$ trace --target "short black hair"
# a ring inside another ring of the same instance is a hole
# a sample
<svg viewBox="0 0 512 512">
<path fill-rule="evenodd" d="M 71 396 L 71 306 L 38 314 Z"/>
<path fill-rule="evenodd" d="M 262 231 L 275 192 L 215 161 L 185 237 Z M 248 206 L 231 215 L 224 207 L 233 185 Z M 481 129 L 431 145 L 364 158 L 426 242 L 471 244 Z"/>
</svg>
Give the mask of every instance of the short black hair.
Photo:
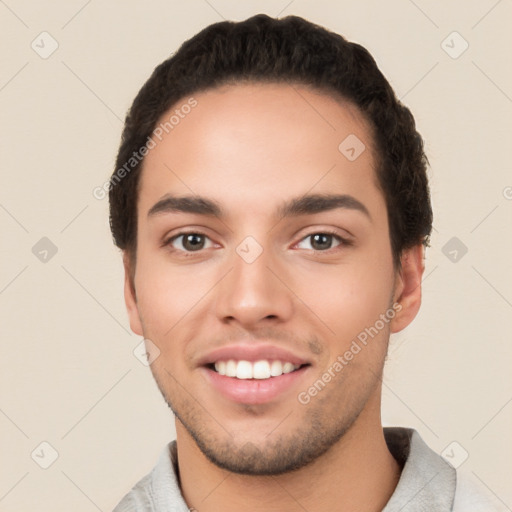
<svg viewBox="0 0 512 512">
<path fill-rule="evenodd" d="M 297 16 L 289 16 L 279 19 L 259 14 L 240 22 L 224 21 L 210 25 L 182 44 L 178 51 L 158 66 L 139 92 L 127 114 L 114 172 L 109 182 L 110 226 L 115 244 L 135 259 L 137 240 L 137 211 L 138 189 L 143 158 L 132 158 L 146 144 L 162 116 L 174 105 L 191 94 L 225 85 L 246 82 L 302 84 L 354 103 L 371 126 L 377 155 L 377 181 L 385 198 L 389 220 L 390 240 L 394 263 L 399 267 L 402 251 L 420 243 L 427 245 L 433 224 L 427 173 L 428 160 L 424 152 L 423 141 L 416 129 L 414 118 L 408 108 L 401 103 L 369 52 L 359 44 L 347 41 L 344 37 Z M 120 180 L 120 169 L 125 169 Z"/>
</svg>

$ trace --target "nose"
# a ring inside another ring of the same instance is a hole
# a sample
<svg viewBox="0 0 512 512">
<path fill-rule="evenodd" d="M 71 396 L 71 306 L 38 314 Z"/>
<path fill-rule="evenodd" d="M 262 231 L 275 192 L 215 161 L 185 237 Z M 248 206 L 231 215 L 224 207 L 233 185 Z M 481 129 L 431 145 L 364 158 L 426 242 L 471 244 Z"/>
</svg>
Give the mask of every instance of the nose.
<svg viewBox="0 0 512 512">
<path fill-rule="evenodd" d="M 269 323 L 279 324 L 287 321 L 293 315 L 293 293 L 287 285 L 286 271 L 266 249 L 253 261 L 235 252 L 230 262 L 231 270 L 219 284 L 216 290 L 216 315 L 224 323 L 237 324 L 245 329 L 250 330 Z"/>
</svg>

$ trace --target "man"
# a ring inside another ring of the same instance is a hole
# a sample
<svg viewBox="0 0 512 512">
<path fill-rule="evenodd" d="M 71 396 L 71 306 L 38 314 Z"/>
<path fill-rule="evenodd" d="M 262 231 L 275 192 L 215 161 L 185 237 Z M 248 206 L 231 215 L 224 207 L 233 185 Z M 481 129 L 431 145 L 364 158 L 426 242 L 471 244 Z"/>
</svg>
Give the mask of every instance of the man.
<svg viewBox="0 0 512 512">
<path fill-rule="evenodd" d="M 413 320 L 420 306 L 424 255 L 433 222 L 422 141 L 409 110 L 400 104 L 369 53 L 360 46 L 293 15 L 279 20 L 260 14 L 240 23 L 222 22 L 205 28 L 156 69 L 136 98 L 127 117 L 114 174 L 110 181 L 111 227 L 116 245 L 124 252 L 125 296 L 132 331 L 144 337 L 153 376 L 176 418 L 177 439 L 165 449 L 155 469 L 135 486 L 114 511 L 222 510 L 329 511 L 461 510 L 463 497 L 453 468 L 425 445 L 416 431 L 402 428 L 383 429 L 380 420 L 381 380 L 390 334 L 401 331 Z"/>
</svg>

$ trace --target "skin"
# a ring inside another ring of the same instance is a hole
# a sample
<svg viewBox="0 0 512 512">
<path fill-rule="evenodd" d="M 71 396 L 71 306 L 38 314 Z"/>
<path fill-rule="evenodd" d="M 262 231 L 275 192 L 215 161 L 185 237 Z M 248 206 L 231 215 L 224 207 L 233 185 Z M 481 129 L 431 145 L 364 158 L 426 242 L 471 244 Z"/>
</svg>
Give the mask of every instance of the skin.
<svg viewBox="0 0 512 512">
<path fill-rule="evenodd" d="M 125 297 L 132 330 L 158 346 L 160 354 L 150 367 L 162 393 L 176 415 L 180 484 L 187 503 L 201 512 L 206 511 L 381 510 L 393 492 L 401 470 L 386 447 L 380 418 L 381 378 L 390 334 L 408 326 L 420 307 L 423 253 L 421 244 L 403 252 L 400 271 L 393 264 L 385 199 L 377 184 L 371 130 L 355 106 L 306 87 L 283 84 L 237 84 L 196 94 L 197 106 L 145 156 L 138 203 L 137 262 L 135 267 L 125 253 Z M 263 339 L 301 356 L 310 364 L 293 385 L 268 403 L 247 405 L 227 399 L 210 384 L 199 361 L 210 350 L 234 343 L 260 343 Z M 306 406 L 296 398 L 322 376 L 349 347 L 356 336 L 378 320 L 396 302 L 401 310 Z M 341 208 L 283 219 L 275 214 L 283 202 L 306 194 L 335 194 L 350 194 L 367 208 L 368 215 L 353 208 Z M 205 197 L 217 201 L 225 212 L 224 217 L 178 212 L 147 213 L 164 195 Z M 367 147 L 355 161 L 349 161 L 337 148 L 349 134 L 355 134 Z M 248 264 L 235 250 L 248 235 L 255 239 L 263 251 L 256 260 Z M 184 230 L 203 235 L 198 252 L 183 237 L 167 242 Z M 319 246 L 310 235 L 332 231 L 350 243 L 327 237 Z"/>
</svg>

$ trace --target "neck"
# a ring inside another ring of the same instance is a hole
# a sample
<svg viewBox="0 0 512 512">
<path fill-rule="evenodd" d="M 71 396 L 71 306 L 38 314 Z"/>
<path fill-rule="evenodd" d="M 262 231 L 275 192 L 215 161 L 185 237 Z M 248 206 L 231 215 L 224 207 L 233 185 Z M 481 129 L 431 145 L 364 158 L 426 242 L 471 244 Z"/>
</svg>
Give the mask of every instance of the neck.
<svg viewBox="0 0 512 512">
<path fill-rule="evenodd" d="M 378 412 L 378 420 L 368 424 L 368 414 L 363 411 L 358 419 L 344 436 L 323 455 L 305 467 L 293 472 L 275 476 L 252 476 L 235 474 L 217 467 L 204 456 L 181 423 L 177 419 L 178 460 L 182 493 L 189 507 L 200 512 L 227 512 L 243 510 L 260 511 L 294 511 L 313 510 L 320 512 L 336 510 L 342 512 L 352 511 L 356 509 L 376 512 L 382 510 L 394 491 L 400 476 L 400 467 L 387 448 Z"/>
</svg>

